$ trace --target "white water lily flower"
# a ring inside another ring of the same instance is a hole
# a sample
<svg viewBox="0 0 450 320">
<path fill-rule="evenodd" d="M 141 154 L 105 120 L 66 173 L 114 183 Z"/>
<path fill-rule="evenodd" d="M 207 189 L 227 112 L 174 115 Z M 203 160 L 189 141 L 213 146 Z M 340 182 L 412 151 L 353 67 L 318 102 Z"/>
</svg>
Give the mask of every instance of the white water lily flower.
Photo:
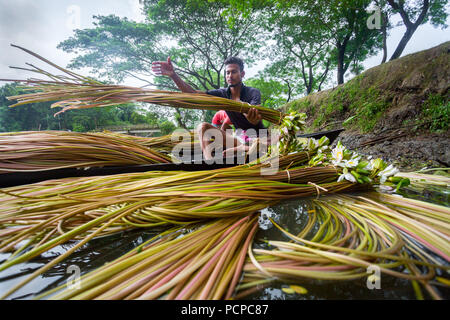
<svg viewBox="0 0 450 320">
<path fill-rule="evenodd" d="M 338 144 L 332 151 L 331 153 L 332 157 L 332 163 L 335 165 L 339 165 L 341 162 L 343 160 L 345 147 L 342 145 Z"/>
<path fill-rule="evenodd" d="M 340 175 L 337 182 L 340 182 L 344 180 L 344 179 L 349 181 L 353 183 L 357 182 L 356 181 L 355 177 L 350 173 L 348 172 L 346 173 L 344 173 Z"/>
<path fill-rule="evenodd" d="M 349 160 L 344 160 L 344 163 L 343 163 L 345 167 L 350 168 L 356 167 L 358 165 L 360 157 L 358 158 L 353 158 Z"/>
<path fill-rule="evenodd" d="M 391 164 L 377 175 L 381 177 L 380 179 L 380 183 L 382 184 L 386 182 L 387 178 L 394 175 L 399 172 L 399 170 Z"/>
<path fill-rule="evenodd" d="M 313 138 L 311 139 L 315 148 L 318 148 L 319 146 L 319 141 L 316 139 Z"/>
<path fill-rule="evenodd" d="M 318 141 L 316 139 L 312 139 L 312 146 L 311 150 L 313 151 L 317 149 L 319 146 Z"/>
<path fill-rule="evenodd" d="M 392 191 L 395 189 L 390 186 L 384 185 L 380 185 L 379 188 L 381 191 L 386 192 Z"/>
</svg>

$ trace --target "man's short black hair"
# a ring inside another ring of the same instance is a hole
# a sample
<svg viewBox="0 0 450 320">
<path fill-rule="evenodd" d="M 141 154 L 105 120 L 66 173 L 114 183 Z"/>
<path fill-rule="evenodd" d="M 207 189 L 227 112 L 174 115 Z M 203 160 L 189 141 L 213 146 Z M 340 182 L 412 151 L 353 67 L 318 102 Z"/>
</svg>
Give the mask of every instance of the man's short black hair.
<svg viewBox="0 0 450 320">
<path fill-rule="evenodd" d="M 224 63 L 225 66 L 231 64 L 236 64 L 239 66 L 241 73 L 244 69 L 244 64 L 243 60 L 237 57 L 232 56 L 227 58 Z"/>
</svg>

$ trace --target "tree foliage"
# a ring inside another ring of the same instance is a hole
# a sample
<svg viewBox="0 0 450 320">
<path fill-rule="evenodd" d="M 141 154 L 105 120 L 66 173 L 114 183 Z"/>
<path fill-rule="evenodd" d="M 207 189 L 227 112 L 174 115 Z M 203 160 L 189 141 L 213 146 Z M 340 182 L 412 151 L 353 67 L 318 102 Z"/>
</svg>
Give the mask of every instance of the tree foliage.
<svg viewBox="0 0 450 320">
<path fill-rule="evenodd" d="M 256 77 L 254 77 L 246 81 L 246 84 L 252 87 L 258 88 L 261 92 L 261 105 L 268 108 L 275 109 L 286 103 L 290 101 L 292 93 L 292 91 L 288 83 L 282 83 L 278 81 L 271 79 L 264 78 L 264 77 L 261 73 Z"/>
<path fill-rule="evenodd" d="M 381 62 L 385 62 L 387 58 L 387 44 L 388 30 L 393 26 L 390 20 L 394 15 L 399 14 L 406 28 L 405 32 L 390 60 L 400 56 L 404 48 L 419 25 L 429 22 L 436 27 L 446 28 L 447 14 L 445 8 L 448 1 L 444 0 L 414 0 L 410 1 L 396 0 L 313 0 L 298 1 L 292 0 L 215 0 L 230 4 L 229 12 L 239 11 L 244 15 L 249 15 L 255 10 L 260 10 L 269 14 L 272 30 L 276 30 L 272 36 L 276 41 L 276 63 L 279 70 L 285 68 L 291 69 L 285 74 L 280 74 L 280 79 L 286 80 L 295 73 L 302 83 L 307 94 L 314 90 L 320 90 L 322 81 L 326 81 L 324 74 L 328 73 L 327 66 L 334 69 L 337 75 L 337 84 L 344 83 L 345 74 L 350 71 L 356 75 L 363 70 L 362 63 L 365 59 L 375 54 L 382 48 L 384 55 Z M 368 20 L 374 7 L 380 8 L 380 26 L 376 28 L 368 28 Z"/>
<path fill-rule="evenodd" d="M 368 57 L 375 54 L 381 46 L 381 34 L 378 30 L 368 29 L 367 22 L 369 15 L 368 9 L 371 1 L 365 0 L 334 0 L 330 1 L 320 0 L 310 0 L 291 5 L 296 9 L 296 16 L 298 23 L 297 30 L 301 29 L 301 35 L 297 41 L 298 47 L 310 49 L 298 57 L 299 64 L 316 66 L 320 62 L 327 67 L 335 66 L 337 74 L 337 83 L 342 85 L 347 70 L 357 74 L 362 71 L 362 62 Z M 305 77 L 308 81 L 306 87 L 308 92 L 313 86 L 314 81 Z M 320 83 L 323 71 L 320 71 L 316 77 Z M 308 74 L 315 74 L 310 70 Z"/>
<path fill-rule="evenodd" d="M 280 76 L 280 80 L 295 88 L 308 94 L 318 89 L 320 90 L 321 85 L 328 79 L 331 60 L 331 52 L 332 46 L 330 40 L 330 32 L 320 24 L 315 23 L 306 15 L 302 4 L 299 3 L 287 8 L 273 8 L 269 17 L 267 28 L 273 35 L 275 42 L 271 50 L 273 62 L 266 72 Z"/>
<path fill-rule="evenodd" d="M 330 1 L 320 0 L 291 1 L 287 0 L 247 0 L 240 4 L 233 0 L 229 0 L 230 5 L 236 10 L 249 15 L 255 10 L 265 16 L 267 23 L 263 25 L 273 41 L 268 57 L 272 63 L 266 70 L 281 81 L 289 84 L 295 94 L 308 94 L 316 90 L 320 90 L 329 80 L 333 70 L 337 73 L 337 84 L 343 84 L 345 75 L 349 70 L 356 75 L 362 71 L 362 62 L 368 57 L 375 54 L 382 47 L 382 33 L 378 30 L 369 29 L 366 24 L 370 14 L 368 9 L 372 1 L 366 0 L 334 0 Z"/>
<path fill-rule="evenodd" d="M 79 53 L 69 67 L 75 68 L 90 67 L 102 77 L 115 81 L 123 81 L 127 76 L 144 81 L 146 85 L 152 85 L 162 89 L 177 90 L 173 82 L 165 77 L 158 77 L 151 80 L 151 62 L 165 59 L 170 55 L 179 76 L 197 90 L 206 90 L 223 86 L 225 82 L 224 73 L 224 60 L 230 56 L 242 56 L 248 66 L 256 59 L 258 50 L 261 46 L 258 17 L 252 15 L 244 17 L 240 14 L 233 16 L 237 25 L 231 28 L 223 14 L 227 6 L 220 2 L 212 3 L 196 0 L 143 0 L 143 9 L 146 15 L 145 22 L 139 23 L 115 16 L 95 16 L 94 28 L 75 31 L 75 35 L 57 46 L 67 52 Z M 181 127 L 189 126 L 183 119 L 190 118 L 205 119 L 206 112 L 176 109 L 177 125 Z"/>
</svg>

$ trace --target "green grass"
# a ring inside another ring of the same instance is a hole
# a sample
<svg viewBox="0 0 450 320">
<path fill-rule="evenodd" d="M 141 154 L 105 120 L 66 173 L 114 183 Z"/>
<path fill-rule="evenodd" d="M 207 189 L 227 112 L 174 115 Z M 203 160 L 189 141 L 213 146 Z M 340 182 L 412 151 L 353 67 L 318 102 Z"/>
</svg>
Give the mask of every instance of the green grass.
<svg viewBox="0 0 450 320">
<path fill-rule="evenodd" d="M 420 120 L 430 131 L 435 132 L 444 131 L 448 130 L 449 126 L 448 119 L 450 119 L 450 102 L 444 97 L 438 94 L 430 94 L 427 99 L 424 103 L 422 109 L 422 113 L 424 117 Z"/>
<path fill-rule="evenodd" d="M 345 128 L 355 128 L 365 132 L 372 130 L 389 105 L 387 98 L 382 95 L 381 91 L 374 87 L 363 88 L 362 82 L 364 75 L 360 75 L 343 85 L 329 92 L 313 103 L 310 96 L 292 102 L 287 106 L 289 110 L 294 110 L 306 112 L 310 118 L 314 119 L 312 123 L 312 129 L 318 129 L 329 123 L 352 115 L 356 115 L 353 119 L 345 123 Z"/>
</svg>

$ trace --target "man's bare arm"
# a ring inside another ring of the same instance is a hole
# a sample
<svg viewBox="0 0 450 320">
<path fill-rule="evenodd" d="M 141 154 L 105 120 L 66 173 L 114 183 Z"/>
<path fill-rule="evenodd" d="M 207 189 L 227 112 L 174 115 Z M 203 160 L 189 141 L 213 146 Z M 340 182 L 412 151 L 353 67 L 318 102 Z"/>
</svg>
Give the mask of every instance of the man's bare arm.
<svg viewBox="0 0 450 320">
<path fill-rule="evenodd" d="M 194 89 L 188 84 L 180 78 L 178 74 L 175 71 L 170 58 L 169 56 L 166 61 L 158 61 L 152 62 L 152 71 L 158 76 L 160 76 L 164 75 L 170 77 L 181 91 L 183 92 L 190 93 L 201 93 L 201 91 L 198 91 Z"/>
<path fill-rule="evenodd" d="M 179 77 L 178 74 L 174 73 L 170 78 L 171 78 L 182 92 L 191 93 L 200 93 L 202 92 L 194 89 L 188 84 Z"/>
<path fill-rule="evenodd" d="M 232 129 L 232 128 L 229 124 L 224 122 L 221 126 L 221 128 L 219 128 L 223 131 L 226 131 L 228 129 Z"/>
</svg>

